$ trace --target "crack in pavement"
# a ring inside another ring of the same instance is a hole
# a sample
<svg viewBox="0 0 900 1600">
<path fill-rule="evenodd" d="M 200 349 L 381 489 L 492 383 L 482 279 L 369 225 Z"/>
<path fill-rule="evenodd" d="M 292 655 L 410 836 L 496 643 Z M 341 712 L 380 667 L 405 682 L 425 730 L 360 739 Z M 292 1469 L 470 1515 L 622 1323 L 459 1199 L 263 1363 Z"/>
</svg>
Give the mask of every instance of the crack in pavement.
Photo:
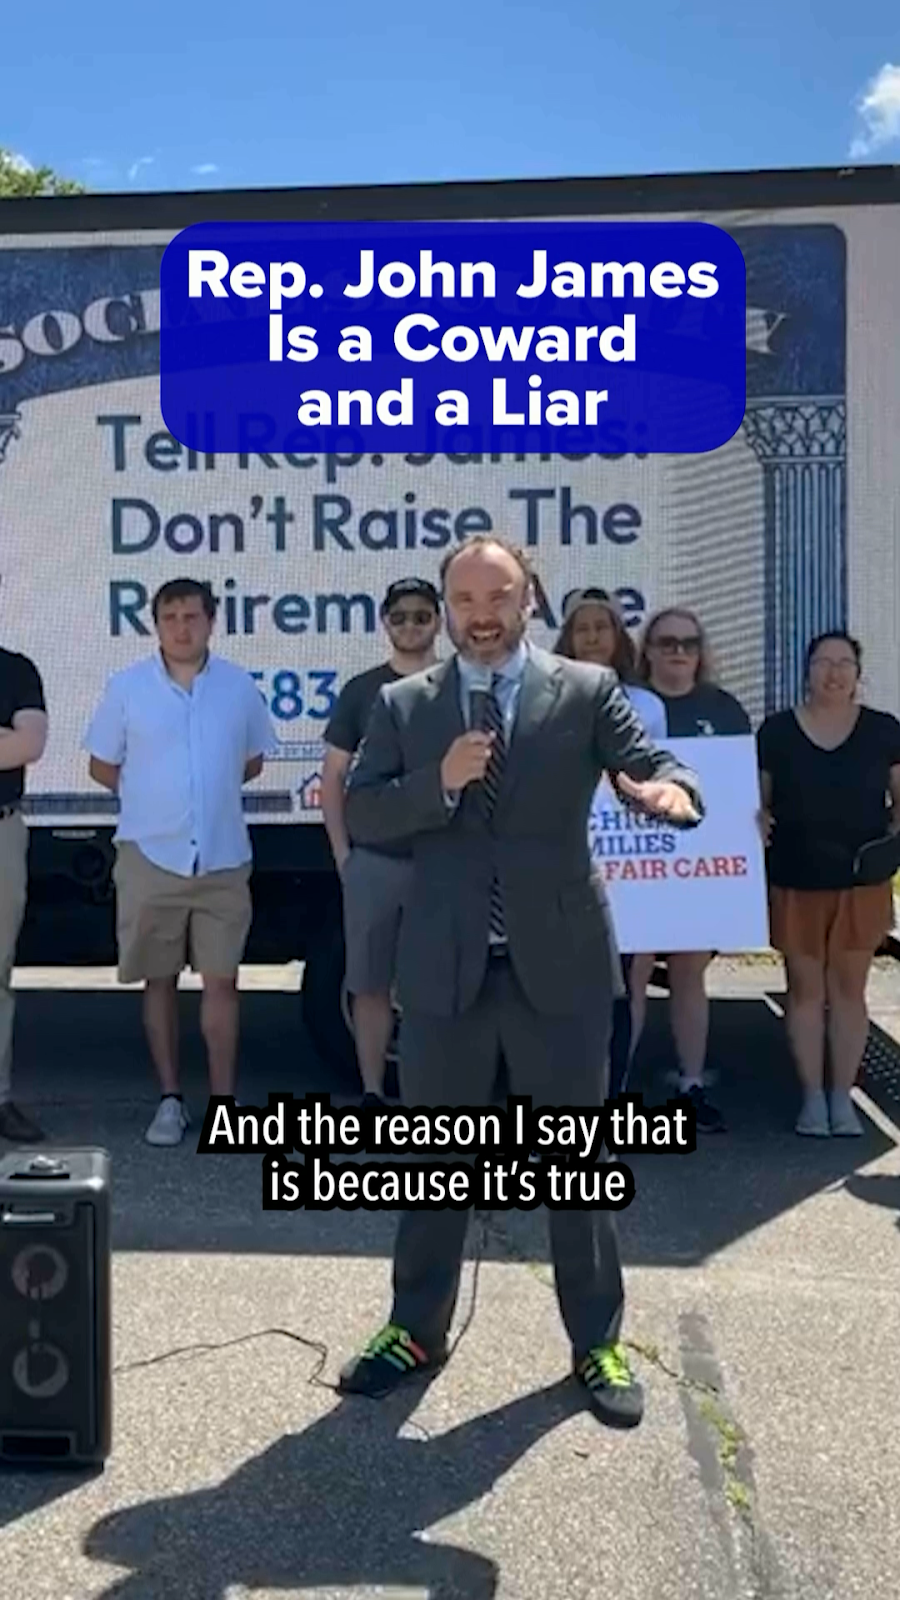
<svg viewBox="0 0 900 1600">
<path fill-rule="evenodd" d="M 725 1384 L 706 1317 L 695 1311 L 679 1315 L 679 1368 L 666 1361 L 655 1343 L 633 1337 L 622 1342 L 676 1384 L 686 1425 L 688 1451 L 697 1467 L 715 1529 L 732 1574 L 734 1600 L 787 1600 L 787 1589 L 772 1543 L 760 1524 L 750 1442 L 732 1414 L 725 1395 Z M 510 1260 L 527 1268 L 543 1287 L 553 1289 L 553 1274 L 526 1256 L 489 1212 L 478 1213 L 484 1236 L 493 1238 Z"/>
<path fill-rule="evenodd" d="M 688 1451 L 696 1463 L 715 1527 L 732 1571 L 736 1595 L 751 1600 L 781 1600 L 787 1593 L 774 1549 L 760 1522 L 751 1451 L 747 1435 L 734 1418 L 725 1393 L 725 1384 L 706 1317 L 694 1310 L 679 1315 L 679 1343 L 683 1379 L 679 1384 L 679 1396 L 686 1424 Z"/>
</svg>

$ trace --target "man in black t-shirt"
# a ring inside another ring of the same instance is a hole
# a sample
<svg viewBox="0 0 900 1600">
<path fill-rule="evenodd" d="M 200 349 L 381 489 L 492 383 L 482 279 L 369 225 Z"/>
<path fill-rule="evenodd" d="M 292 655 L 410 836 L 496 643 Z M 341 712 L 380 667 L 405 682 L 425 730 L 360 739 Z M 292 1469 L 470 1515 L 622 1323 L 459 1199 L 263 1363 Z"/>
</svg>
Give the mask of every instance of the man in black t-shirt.
<svg viewBox="0 0 900 1600">
<path fill-rule="evenodd" d="M 375 849 L 351 846 L 344 819 L 344 793 L 347 774 L 365 733 L 372 708 L 382 685 L 429 668 L 435 661 L 435 642 L 440 629 L 440 602 L 437 589 L 424 579 L 413 577 L 393 582 L 384 597 L 380 614 L 392 648 L 387 662 L 349 680 L 340 694 L 325 733 L 326 750 L 322 780 L 322 812 L 343 888 L 347 990 L 352 999 L 354 1032 L 362 1082 L 369 1104 L 382 1097 L 386 1056 L 393 1026 L 391 994 L 401 911 L 411 869 L 411 851 L 403 844 Z"/>
<path fill-rule="evenodd" d="M 47 721 L 42 681 L 34 664 L 23 655 L 0 649 L 0 1137 L 14 1144 L 37 1142 L 44 1137 L 41 1129 L 13 1104 L 11 1096 L 12 1054 L 15 1001 L 11 986 L 11 975 L 26 904 L 28 834 L 22 811 L 26 767 L 40 759 L 46 743 Z"/>
</svg>

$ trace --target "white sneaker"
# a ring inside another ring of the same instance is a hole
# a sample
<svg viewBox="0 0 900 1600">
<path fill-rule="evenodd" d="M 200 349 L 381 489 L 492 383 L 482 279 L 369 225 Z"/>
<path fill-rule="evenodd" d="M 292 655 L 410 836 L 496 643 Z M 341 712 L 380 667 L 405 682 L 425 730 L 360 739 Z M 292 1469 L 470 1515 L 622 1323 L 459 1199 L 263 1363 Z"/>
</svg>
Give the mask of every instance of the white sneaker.
<svg viewBox="0 0 900 1600">
<path fill-rule="evenodd" d="M 153 1119 L 145 1133 L 145 1142 L 157 1146 L 175 1146 L 181 1142 L 190 1123 L 190 1119 L 184 1107 L 183 1102 L 173 1095 L 167 1095 L 162 1098 Z"/>
<path fill-rule="evenodd" d="M 807 1136 L 818 1137 L 829 1137 L 833 1128 L 829 1121 L 828 1106 L 824 1089 L 806 1092 L 803 1106 L 795 1124 L 796 1133 Z"/>
<path fill-rule="evenodd" d="M 848 1091 L 832 1091 L 830 1098 L 830 1115 L 831 1131 L 835 1136 L 852 1137 L 862 1136 L 864 1130 Z"/>
</svg>

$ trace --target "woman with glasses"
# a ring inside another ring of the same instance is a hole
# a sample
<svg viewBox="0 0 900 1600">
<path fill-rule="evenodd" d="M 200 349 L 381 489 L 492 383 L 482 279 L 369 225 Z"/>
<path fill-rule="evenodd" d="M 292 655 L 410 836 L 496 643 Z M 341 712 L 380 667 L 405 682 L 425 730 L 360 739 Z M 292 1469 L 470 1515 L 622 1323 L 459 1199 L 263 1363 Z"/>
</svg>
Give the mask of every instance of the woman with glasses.
<svg viewBox="0 0 900 1600">
<path fill-rule="evenodd" d="M 637 673 L 665 705 L 668 738 L 751 734 L 750 718 L 737 699 L 714 682 L 707 637 L 695 613 L 680 606 L 656 612 L 645 626 Z M 698 1129 L 710 1132 L 725 1131 L 723 1115 L 708 1099 L 704 1085 L 709 1025 L 709 1006 L 704 975 L 714 952 L 673 952 L 666 955 L 669 982 L 671 1023 L 679 1066 L 680 1092 L 692 1100 Z M 632 1053 L 637 1045 L 646 1017 L 646 991 L 657 956 L 642 954 L 633 957 L 631 976 L 633 1034 Z"/>
<path fill-rule="evenodd" d="M 804 1098 L 795 1130 L 804 1136 L 857 1136 L 863 1131 L 849 1093 L 858 1075 L 869 1027 L 864 993 L 872 958 L 893 924 L 891 876 L 900 864 L 900 727 L 896 717 L 859 704 L 862 651 L 857 641 L 841 630 L 817 636 L 806 650 L 804 703 L 765 719 L 757 735 L 767 856 L 772 944 L 784 955 L 787 980 L 786 1025 Z M 827 1099 L 824 1087 L 826 1040 L 831 1062 L 831 1089 Z"/>
<path fill-rule="evenodd" d="M 704 630 L 694 612 L 680 607 L 657 612 L 646 624 L 638 666 L 638 678 L 650 685 L 665 706 L 668 738 L 747 734 L 752 731 L 749 717 L 737 699 L 714 682 L 709 646 Z"/>
<path fill-rule="evenodd" d="M 617 673 L 623 689 L 650 739 L 658 741 L 666 737 L 666 710 L 657 695 L 637 683 L 635 649 L 617 604 L 606 590 L 586 587 L 567 596 L 563 606 L 563 625 L 554 652 L 570 659 L 612 668 Z M 632 955 L 621 955 L 623 993 L 614 999 L 610 1048 L 610 1097 L 624 1092 L 632 1050 L 632 1009 L 629 991 Z"/>
</svg>

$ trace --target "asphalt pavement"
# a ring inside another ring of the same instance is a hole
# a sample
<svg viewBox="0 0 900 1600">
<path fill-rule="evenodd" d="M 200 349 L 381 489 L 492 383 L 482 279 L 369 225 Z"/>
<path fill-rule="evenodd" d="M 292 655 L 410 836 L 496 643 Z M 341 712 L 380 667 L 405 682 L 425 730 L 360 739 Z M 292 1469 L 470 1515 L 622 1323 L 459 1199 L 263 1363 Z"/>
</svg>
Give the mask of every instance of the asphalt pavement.
<svg viewBox="0 0 900 1600">
<path fill-rule="evenodd" d="M 338 1369 L 387 1312 L 393 1215 L 368 1212 L 262 1212 L 260 1156 L 195 1154 L 205 1083 L 193 992 L 183 994 L 186 1093 L 196 1121 L 183 1147 L 155 1151 L 141 1141 L 156 1100 L 140 1035 L 139 996 L 97 975 L 22 975 L 17 1036 L 16 1093 L 44 1120 L 55 1146 L 101 1145 L 112 1154 L 114 1225 L 114 1449 L 103 1473 L 0 1471 L 0 1566 L 3 1600 L 242 1600 L 499 1597 L 517 1600 L 897 1600 L 900 1577 L 900 963 L 882 959 L 872 977 L 873 1029 L 858 1101 L 866 1128 L 862 1140 L 801 1141 L 791 1131 L 797 1099 L 780 1016 L 781 969 L 774 961 L 714 965 L 711 1059 L 729 1132 L 702 1140 L 696 1153 L 630 1156 L 637 1196 L 620 1221 L 628 1300 L 625 1335 L 648 1398 L 644 1426 L 630 1435 L 607 1431 L 582 1409 L 553 1295 L 543 1213 L 495 1212 L 473 1225 L 449 1365 L 433 1383 L 379 1403 L 340 1399 L 332 1388 Z M 239 1096 L 263 1105 L 270 1090 L 328 1089 L 328 1076 L 303 1034 L 295 972 L 247 974 Z M 666 1101 L 671 1055 L 664 996 L 655 996 L 633 1086 L 652 1104 Z"/>
</svg>

